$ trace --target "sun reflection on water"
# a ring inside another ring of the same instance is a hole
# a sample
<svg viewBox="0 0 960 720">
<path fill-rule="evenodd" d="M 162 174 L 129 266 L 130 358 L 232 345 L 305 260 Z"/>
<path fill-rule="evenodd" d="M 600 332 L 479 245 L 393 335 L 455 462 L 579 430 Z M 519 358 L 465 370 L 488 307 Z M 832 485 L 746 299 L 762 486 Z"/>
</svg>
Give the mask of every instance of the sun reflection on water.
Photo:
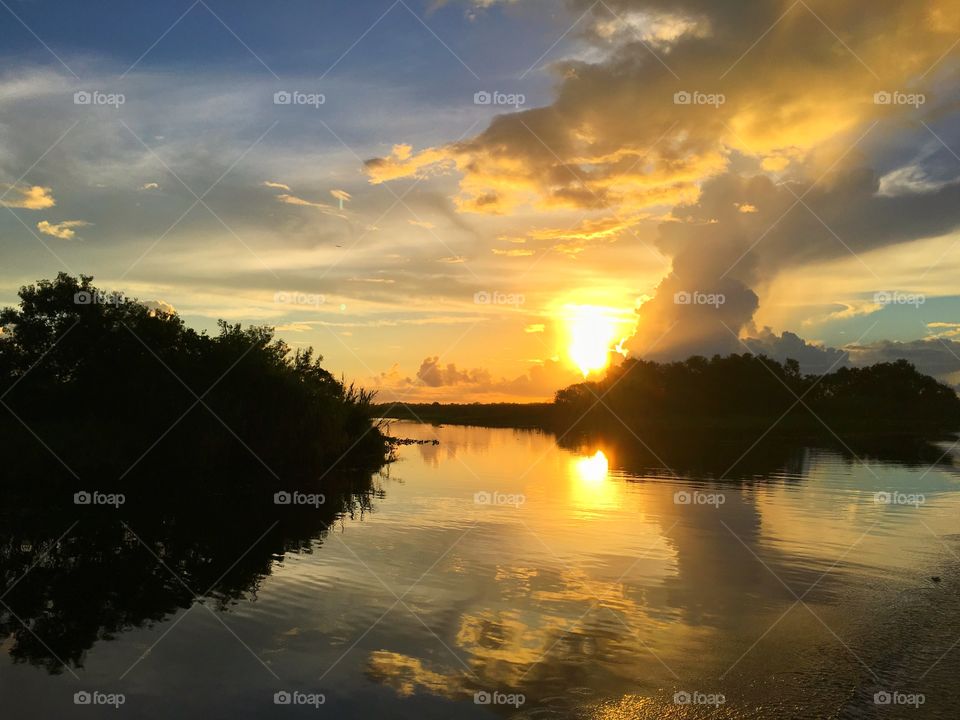
<svg viewBox="0 0 960 720">
<path fill-rule="evenodd" d="M 602 450 L 597 450 L 593 456 L 580 458 L 575 461 L 575 472 L 582 482 L 589 485 L 598 485 L 604 482 L 607 478 L 609 463 L 607 458 Z"/>
<path fill-rule="evenodd" d="M 624 487 L 609 476 L 609 461 L 604 451 L 598 450 L 591 456 L 572 458 L 570 469 L 570 493 L 569 498 L 572 510 L 578 513 L 586 510 L 591 517 L 599 510 L 609 510 L 620 506 L 623 499 Z"/>
</svg>

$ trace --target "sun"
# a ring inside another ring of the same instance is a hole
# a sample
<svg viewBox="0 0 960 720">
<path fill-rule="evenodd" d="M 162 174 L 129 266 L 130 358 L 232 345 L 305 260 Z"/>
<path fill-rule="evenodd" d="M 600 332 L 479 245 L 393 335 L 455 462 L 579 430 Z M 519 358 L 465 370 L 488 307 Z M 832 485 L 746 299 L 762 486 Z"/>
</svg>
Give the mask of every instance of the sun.
<svg viewBox="0 0 960 720">
<path fill-rule="evenodd" d="M 568 306 L 567 326 L 570 338 L 568 352 L 571 361 L 578 367 L 585 377 L 590 373 L 606 368 L 609 363 L 609 353 L 616 350 L 622 323 L 616 311 L 606 307 L 580 305 L 582 306 Z"/>
</svg>

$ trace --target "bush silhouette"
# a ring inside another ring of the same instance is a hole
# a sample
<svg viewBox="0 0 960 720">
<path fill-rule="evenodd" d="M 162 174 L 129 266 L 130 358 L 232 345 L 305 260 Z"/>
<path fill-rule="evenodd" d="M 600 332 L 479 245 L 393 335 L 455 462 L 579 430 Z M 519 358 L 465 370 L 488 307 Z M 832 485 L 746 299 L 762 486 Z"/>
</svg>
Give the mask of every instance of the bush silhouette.
<svg viewBox="0 0 960 720">
<path fill-rule="evenodd" d="M 334 379 L 311 349 L 294 351 L 268 327 L 243 327 L 220 321 L 216 336 L 190 329 L 177 314 L 149 308 L 134 300 L 100 292 L 88 276 L 73 277 L 61 272 L 53 282 L 45 280 L 20 289 L 20 306 L 0 311 L 0 324 L 7 328 L 0 341 L 0 394 L 6 407 L 0 428 L 8 442 L 19 435 L 15 461 L 24 472 L 43 462 L 60 473 L 135 476 L 149 471 L 204 475 L 208 469 L 255 465 L 271 483 L 313 477 L 334 467 L 379 467 L 388 449 L 384 435 L 370 422 L 372 394 Z"/>
</svg>

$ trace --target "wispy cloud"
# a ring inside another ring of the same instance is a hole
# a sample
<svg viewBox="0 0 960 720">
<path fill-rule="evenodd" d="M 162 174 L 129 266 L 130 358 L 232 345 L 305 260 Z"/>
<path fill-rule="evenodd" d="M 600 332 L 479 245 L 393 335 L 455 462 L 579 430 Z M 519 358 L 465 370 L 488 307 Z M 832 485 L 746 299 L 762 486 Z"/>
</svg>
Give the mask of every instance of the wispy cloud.
<svg viewBox="0 0 960 720">
<path fill-rule="evenodd" d="M 76 236 L 75 229 L 90 225 L 90 223 L 79 220 L 73 220 L 56 223 L 51 223 L 47 221 L 41 221 L 37 223 L 37 229 L 42 233 L 57 238 L 65 240 L 73 240 Z"/>
</svg>

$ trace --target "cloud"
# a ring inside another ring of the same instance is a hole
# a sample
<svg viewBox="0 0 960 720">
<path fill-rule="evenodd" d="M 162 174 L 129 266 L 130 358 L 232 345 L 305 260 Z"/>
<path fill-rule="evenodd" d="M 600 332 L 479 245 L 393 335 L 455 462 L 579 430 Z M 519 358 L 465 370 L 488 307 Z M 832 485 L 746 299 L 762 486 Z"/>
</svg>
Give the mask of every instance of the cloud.
<svg viewBox="0 0 960 720">
<path fill-rule="evenodd" d="M 789 359 L 798 360 L 802 373 L 809 374 L 824 374 L 845 366 L 849 365 L 849 352 L 839 349 L 811 343 L 791 332 L 785 332 L 780 335 L 773 333 L 770 328 L 765 328 L 758 336 L 744 339 L 743 344 L 754 354 L 767 356 L 779 362 L 784 362 Z"/>
<path fill-rule="evenodd" d="M 65 221 L 54 224 L 47 221 L 41 221 L 37 223 L 37 228 L 41 233 L 64 240 L 71 240 L 75 238 L 76 234 L 74 228 L 84 227 L 90 225 L 88 222 L 77 220 Z"/>
<path fill-rule="evenodd" d="M 548 214 L 550 227 L 538 231 L 540 241 L 575 256 L 592 242 L 611 242 L 623 236 L 633 218 L 673 213 L 659 228 L 658 247 L 673 262 L 655 297 L 639 309 L 638 335 L 628 343 L 634 352 L 669 359 L 687 354 L 742 351 L 740 337 L 749 337 L 764 288 L 783 270 L 853 254 L 860 258 L 875 249 L 950 232 L 960 225 L 960 183 L 932 179 L 922 171 L 883 172 L 885 141 L 922 121 L 932 124 L 952 112 L 958 82 L 940 62 L 960 31 L 960 16 L 948 0 L 920 0 L 908 7 L 896 0 L 878 0 L 865 15 L 852 0 L 825 4 L 814 11 L 802 3 L 719 3 L 702 0 L 608 0 L 570 0 L 574 17 L 583 14 L 577 56 L 552 63 L 557 92 L 549 105 L 498 115 L 477 136 L 418 149 L 399 142 L 389 155 L 368 160 L 364 167 L 372 184 L 408 177 L 454 176 L 457 187 L 452 199 L 459 212 L 499 215 L 530 210 Z M 927 94 L 924 106 L 876 103 L 873 94 L 898 89 Z M 589 220 L 571 232 L 561 213 L 572 210 L 616 217 Z M 723 304 L 679 303 L 674 298 L 688 292 L 723 298 Z"/>
<path fill-rule="evenodd" d="M 411 225 L 421 227 L 425 229 L 432 229 L 436 227 L 433 223 L 426 221 L 408 219 L 408 223 Z"/>
<path fill-rule="evenodd" d="M 330 206 L 325 204 L 312 202 L 291 194 L 284 193 L 277 196 L 277 200 L 285 204 L 300 206 L 329 208 Z"/>
<path fill-rule="evenodd" d="M 960 383 L 960 342 L 948 339 L 933 338 L 902 342 L 885 340 L 870 344 L 851 345 L 846 348 L 854 365 L 862 366 L 882 362 L 892 362 L 899 359 L 909 360 L 919 371 L 956 386 Z"/>
<path fill-rule="evenodd" d="M 304 207 L 310 207 L 325 210 L 334 210 L 336 209 L 327 204 L 310 201 L 291 194 L 285 193 L 277 196 L 277 200 L 285 204 Z"/>
<path fill-rule="evenodd" d="M 630 10 L 620 15 L 609 13 L 596 18 L 590 30 L 595 38 L 607 42 L 612 45 L 618 45 L 639 39 L 656 47 L 664 48 L 676 42 L 684 36 L 704 38 L 710 35 L 709 20 L 703 15 L 698 16 L 679 14 L 667 11 L 644 10 Z"/>
<path fill-rule="evenodd" d="M 412 146 L 405 144 L 398 144 L 393 147 L 391 154 L 387 157 L 368 160 L 365 165 L 372 184 L 380 184 L 387 181 L 413 175 L 424 177 L 430 174 L 435 174 L 451 168 L 455 165 L 455 161 L 442 149 L 425 150 L 414 157 L 412 151 Z"/>
<path fill-rule="evenodd" d="M 674 271 L 661 281 L 653 298 L 638 307 L 637 333 L 625 343 L 625 347 L 632 355 L 658 361 L 681 359 L 694 355 L 730 354 L 743 351 L 739 338 L 743 330 L 748 327 L 760 303 L 757 294 L 738 279 L 729 277 L 718 281 L 711 265 L 700 264 L 695 256 L 685 256 L 674 259 Z"/>
<path fill-rule="evenodd" d="M 879 0 L 868 16 L 856 12 L 853 1 L 833 3 L 812 13 L 801 2 L 785 13 L 781 3 L 708 3 L 692 0 L 668 4 L 660 0 L 619 0 L 604 4 L 573 0 L 573 14 L 585 13 L 587 31 L 582 39 L 602 52 L 555 63 L 552 70 L 560 77 L 556 98 L 550 106 L 496 116 L 487 129 L 473 138 L 414 151 L 409 144 L 398 144 L 389 156 L 369 160 L 365 166 L 373 183 L 454 171 L 459 174 L 458 208 L 473 212 L 502 213 L 525 205 L 537 208 L 616 208 L 619 212 L 694 201 L 701 182 L 728 170 L 735 152 L 775 170 L 806 162 L 811 152 L 838 138 L 845 138 L 844 151 L 870 121 L 904 113 L 904 108 L 873 104 L 873 93 L 889 87 L 904 87 L 929 70 L 956 38 L 960 23 L 947 0 L 924 0 L 908 8 L 895 0 Z M 676 102 L 676 93 L 723 95 L 723 103 Z M 829 28 L 843 28 L 843 46 Z"/>
<path fill-rule="evenodd" d="M 960 323 L 954 322 L 927 322 L 927 327 L 934 331 L 934 337 L 951 337 L 960 336 Z"/>
<path fill-rule="evenodd" d="M 278 332 L 307 332 L 313 329 L 312 323 L 302 322 L 294 322 L 292 323 L 277 325 L 274 329 Z"/>
<path fill-rule="evenodd" d="M 530 249 L 518 248 L 507 249 L 497 248 L 491 248 L 492 254 L 510 257 L 525 257 L 534 255 L 535 251 Z"/>
<path fill-rule="evenodd" d="M 31 186 L 25 187 L 6 184 L 0 184 L 2 199 L 0 203 L 6 207 L 36 210 L 51 208 L 56 204 L 51 188 L 42 186 Z"/>
<path fill-rule="evenodd" d="M 778 183 L 765 175 L 745 176 L 730 172 L 706 182 L 697 202 L 673 208 L 674 222 L 661 223 L 657 243 L 661 251 L 672 258 L 672 273 L 662 281 L 654 299 L 640 308 L 639 334 L 628 345 L 633 352 L 641 352 L 656 341 L 658 357 L 674 360 L 685 355 L 738 352 L 737 338 L 749 330 L 760 301 L 758 291 L 779 273 L 804 265 L 853 255 L 866 275 L 873 273 L 865 256 L 873 250 L 918 239 L 943 235 L 960 226 L 960 185 L 946 185 L 926 193 L 894 196 L 880 195 L 878 174 L 862 165 L 846 165 L 814 181 Z M 673 296 L 683 292 L 723 295 L 725 302 L 718 309 L 708 304 L 677 304 Z M 838 317 L 851 317 L 880 309 L 875 303 L 861 303 L 838 310 Z M 730 198 L 740 198 L 757 208 L 757 213 L 742 213 Z"/>
<path fill-rule="evenodd" d="M 458 370 L 455 364 L 451 363 L 441 366 L 438 355 L 424 359 L 416 375 L 421 382 L 430 387 L 446 387 L 463 384 L 488 384 L 492 381 L 489 371 L 479 369 L 463 370 Z"/>
<path fill-rule="evenodd" d="M 878 194 L 889 197 L 894 197 L 907 194 L 927 193 L 936 191 L 951 183 L 950 181 L 938 180 L 930 177 L 923 166 L 912 164 L 891 171 L 880 178 L 879 183 Z"/>
<path fill-rule="evenodd" d="M 804 326 L 818 325 L 829 322 L 840 320 L 844 320 L 856 317 L 870 315 L 883 309 L 884 305 L 878 303 L 873 301 L 859 301 L 861 302 L 838 303 L 836 309 L 821 315 L 809 318 L 803 321 Z"/>
<path fill-rule="evenodd" d="M 173 315 L 177 313 L 176 308 L 168 302 L 161 300 L 147 300 L 139 303 L 151 311 L 151 315 L 156 315 L 160 314 L 167 315 Z"/>
<path fill-rule="evenodd" d="M 380 390 L 386 399 L 410 402 L 451 401 L 461 402 L 534 401 L 550 400 L 558 389 L 583 380 L 582 374 L 560 360 L 550 359 L 534 362 L 527 371 L 511 379 L 495 377 L 489 370 L 482 368 L 462 368 L 453 363 L 441 364 L 438 355 L 423 359 L 414 379 L 404 375 L 396 364 L 388 371 L 383 372 L 371 379 L 372 384 Z"/>
<path fill-rule="evenodd" d="M 292 193 L 290 186 L 282 183 L 271 181 L 263 181 L 263 186 L 284 191 L 276 196 L 277 201 L 286 204 L 301 207 L 309 207 L 321 210 L 324 214 L 333 215 L 339 217 L 345 217 L 337 208 L 325 203 L 311 201 L 300 197 Z M 342 190 L 333 190 L 329 192 L 333 197 L 339 200 L 341 204 L 345 201 L 352 199 L 350 194 Z"/>
<path fill-rule="evenodd" d="M 560 228 L 536 228 L 529 231 L 522 237 L 506 237 L 500 238 L 517 243 L 541 243 L 549 245 L 553 250 L 570 255 L 577 255 L 593 245 L 612 242 L 632 232 L 632 228 L 643 220 L 648 219 L 650 215 L 635 215 L 628 218 L 617 216 L 609 216 L 582 220 L 572 227 Z"/>
</svg>

